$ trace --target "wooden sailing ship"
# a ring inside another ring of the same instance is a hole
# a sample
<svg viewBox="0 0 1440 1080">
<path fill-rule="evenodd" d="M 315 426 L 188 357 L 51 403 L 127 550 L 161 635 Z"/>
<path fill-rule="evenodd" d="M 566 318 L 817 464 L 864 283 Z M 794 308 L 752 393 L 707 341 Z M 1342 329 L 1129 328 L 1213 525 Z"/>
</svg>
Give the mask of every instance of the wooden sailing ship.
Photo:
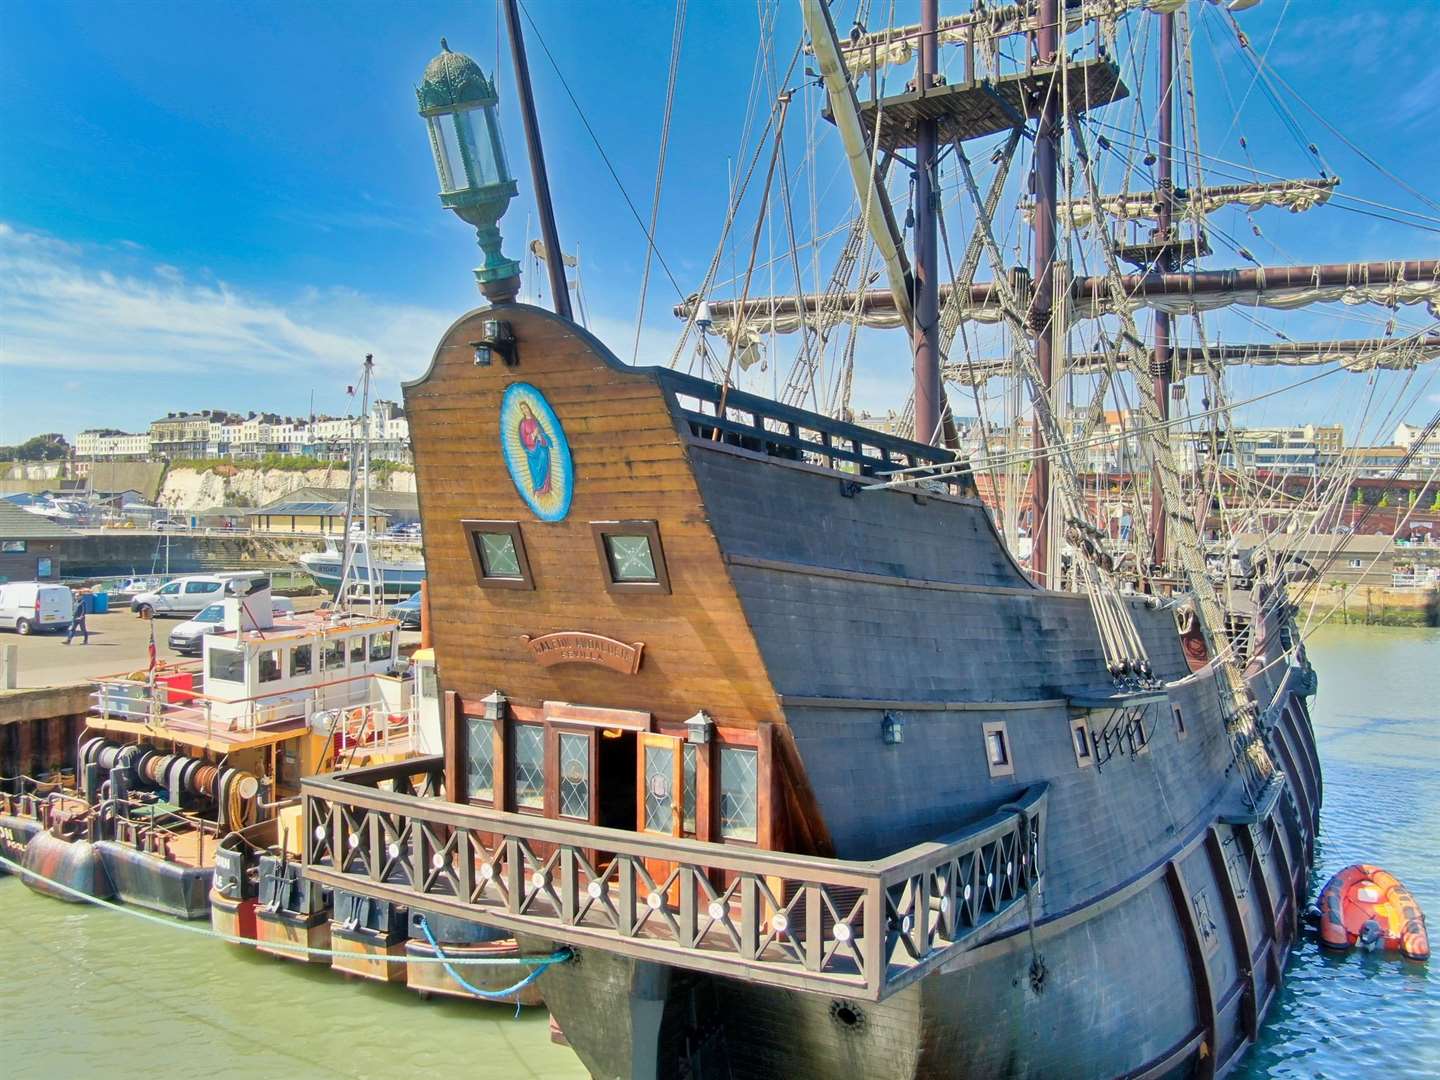
<svg viewBox="0 0 1440 1080">
<path fill-rule="evenodd" d="M 303 875 L 316 885 L 512 933 L 532 954 L 571 949 L 538 983 L 567 1040 L 594 1076 L 1212 1076 L 1228 1071 L 1254 1039 L 1279 986 L 1308 886 L 1323 785 L 1305 698 L 1315 690 L 1283 573 L 1266 552 L 1214 574 L 1165 438 L 1176 352 L 1163 319 L 1144 345 L 1131 313 L 1149 300 L 1361 288 L 1414 303 L 1436 295 L 1433 262 L 1190 273 L 1204 238 L 1182 234 L 1165 195 L 1155 236 L 1124 251 L 1106 232 L 1102 274 L 1068 275 L 1055 249 L 1061 121 L 1125 94 L 1117 65 L 1101 51 L 1072 62 L 1061 33 L 1146 5 L 1018 4 L 940 23 L 932 1 L 919 27 L 839 41 L 823 5 L 806 0 L 807 29 L 862 203 L 854 234 L 871 234 L 891 289 L 784 298 L 693 299 L 678 314 L 726 331 L 728 357 L 704 378 L 663 367 L 631 368 L 571 319 L 562 265 L 550 265 L 556 313 L 513 302 L 519 284 L 484 227 L 486 307 L 463 316 L 441 338 L 427 374 L 406 387 L 444 707 L 444 755 L 305 781 Z M 1087 521 L 1050 397 L 1064 318 L 1103 314 L 1120 324 L 1107 356 L 1140 393 L 1154 465 L 1150 560 L 1125 572 Z M 911 440 L 742 390 L 732 377 L 748 318 L 807 332 L 838 308 L 913 330 L 916 377 Z M 1035 145 L 1035 269 L 1008 274 L 982 211 L 964 280 L 940 288 L 934 214 L 918 215 L 914 263 L 906 259 L 873 151 L 913 152 L 921 208 L 940 146 L 1029 125 Z M 1030 498 L 1039 528 L 1030 566 L 1017 563 L 949 438 L 941 365 L 946 318 L 1014 322 L 1013 372 L 1029 388 L 1036 440 Z M 495 93 L 476 65 L 446 48 L 419 90 L 449 207 L 478 154 L 458 114 Z M 937 38 L 973 43 L 1015 34 L 1025 59 L 1004 77 L 973 61 L 954 86 L 935 81 Z M 903 94 L 861 104 L 858 59 L 898 48 L 919 53 L 916 82 Z M 559 252 L 513 2 L 507 9 L 546 247 Z M 1152 6 L 1172 63 L 1176 3 Z M 987 252 L 997 272 L 988 283 L 969 280 Z M 1088 182 L 1095 221 L 1108 211 Z"/>
</svg>

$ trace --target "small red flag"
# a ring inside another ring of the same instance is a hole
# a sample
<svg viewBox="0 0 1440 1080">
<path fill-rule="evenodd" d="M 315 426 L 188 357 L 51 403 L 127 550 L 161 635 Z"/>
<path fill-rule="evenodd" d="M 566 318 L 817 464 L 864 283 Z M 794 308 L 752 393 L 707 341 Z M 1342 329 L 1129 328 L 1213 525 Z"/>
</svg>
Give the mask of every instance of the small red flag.
<svg viewBox="0 0 1440 1080">
<path fill-rule="evenodd" d="M 149 621 L 148 667 L 148 670 L 153 672 L 157 665 L 157 651 L 154 633 L 154 621 L 153 616 Z"/>
</svg>

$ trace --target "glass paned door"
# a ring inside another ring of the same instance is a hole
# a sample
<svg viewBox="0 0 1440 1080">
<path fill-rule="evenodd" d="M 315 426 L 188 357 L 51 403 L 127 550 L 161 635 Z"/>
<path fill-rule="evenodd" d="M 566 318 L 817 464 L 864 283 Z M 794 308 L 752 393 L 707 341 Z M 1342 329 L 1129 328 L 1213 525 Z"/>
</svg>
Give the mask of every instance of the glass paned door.
<svg viewBox="0 0 1440 1080">
<path fill-rule="evenodd" d="M 592 737 L 591 733 L 557 731 L 559 769 L 557 781 L 557 810 L 560 817 L 589 822 L 593 820 Z"/>
<path fill-rule="evenodd" d="M 638 793 L 638 829 L 643 832 L 680 835 L 683 794 L 681 739 L 669 736 L 641 733 L 638 740 L 639 759 L 638 772 L 641 783 Z"/>
<path fill-rule="evenodd" d="M 681 835 L 684 802 L 683 767 L 683 740 L 677 737 L 648 733 L 639 733 L 637 743 L 638 752 L 637 827 L 640 832 L 676 836 Z M 645 858 L 645 868 L 657 888 L 662 888 L 674 868 L 670 861 Z M 678 883 L 666 894 L 666 903 L 673 907 L 679 903 Z"/>
</svg>

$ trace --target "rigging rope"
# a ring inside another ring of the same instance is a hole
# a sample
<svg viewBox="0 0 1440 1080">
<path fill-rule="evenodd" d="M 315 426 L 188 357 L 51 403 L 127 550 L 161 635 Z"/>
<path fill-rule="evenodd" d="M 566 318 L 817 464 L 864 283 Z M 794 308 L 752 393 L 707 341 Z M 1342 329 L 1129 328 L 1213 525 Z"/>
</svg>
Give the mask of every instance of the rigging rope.
<svg viewBox="0 0 1440 1080">
<path fill-rule="evenodd" d="M 662 186 L 665 169 L 684 29 L 687 4 L 688 0 L 677 0 L 672 39 L 667 84 L 649 226 L 647 236 L 653 237 L 657 228 Z M 654 246 L 653 241 L 646 245 L 632 353 L 632 363 L 637 363 Z"/>
</svg>

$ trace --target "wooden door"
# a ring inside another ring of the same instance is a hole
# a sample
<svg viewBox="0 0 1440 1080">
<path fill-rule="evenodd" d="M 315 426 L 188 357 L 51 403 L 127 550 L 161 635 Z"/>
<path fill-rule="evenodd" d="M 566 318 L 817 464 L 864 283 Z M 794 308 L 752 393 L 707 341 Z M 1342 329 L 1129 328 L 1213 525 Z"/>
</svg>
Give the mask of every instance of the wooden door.
<svg viewBox="0 0 1440 1080">
<path fill-rule="evenodd" d="M 679 737 L 650 733 L 639 733 L 637 741 L 637 831 L 654 835 L 680 836 L 682 831 L 683 809 L 683 740 Z M 662 885 L 673 869 L 673 864 L 667 861 L 646 858 L 646 869 L 658 887 Z M 671 904 L 678 903 L 678 889 L 672 889 L 668 898 Z"/>
</svg>

